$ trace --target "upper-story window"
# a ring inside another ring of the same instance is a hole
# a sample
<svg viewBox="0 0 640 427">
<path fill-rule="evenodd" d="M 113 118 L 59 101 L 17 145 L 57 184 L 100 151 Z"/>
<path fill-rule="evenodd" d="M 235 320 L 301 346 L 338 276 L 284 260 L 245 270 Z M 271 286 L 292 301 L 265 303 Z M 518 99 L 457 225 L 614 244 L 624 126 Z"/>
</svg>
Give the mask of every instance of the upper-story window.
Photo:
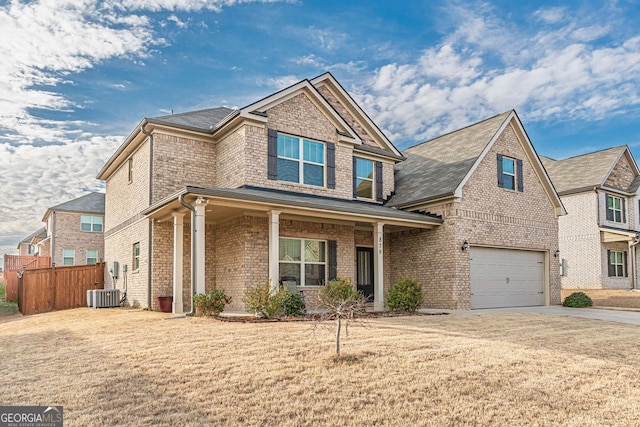
<svg viewBox="0 0 640 427">
<path fill-rule="evenodd" d="M 299 183 L 316 186 L 324 186 L 325 152 L 325 144 L 319 142 L 306 139 L 278 133 L 277 138 L 277 180 Z"/>
<path fill-rule="evenodd" d="M 103 216 L 81 215 L 81 231 L 99 232 L 103 232 Z"/>
<path fill-rule="evenodd" d="M 497 154 L 498 182 L 498 187 L 522 192 L 524 190 L 523 175 L 523 164 L 522 160 L 504 156 L 501 154 Z"/>
<path fill-rule="evenodd" d="M 625 213 L 625 201 L 623 198 L 607 194 L 606 197 L 607 208 L 606 213 L 606 220 L 621 223 L 626 222 Z"/>
<path fill-rule="evenodd" d="M 374 161 L 360 158 L 355 158 L 355 190 L 357 198 L 363 198 L 372 199 L 374 194 Z"/>
</svg>

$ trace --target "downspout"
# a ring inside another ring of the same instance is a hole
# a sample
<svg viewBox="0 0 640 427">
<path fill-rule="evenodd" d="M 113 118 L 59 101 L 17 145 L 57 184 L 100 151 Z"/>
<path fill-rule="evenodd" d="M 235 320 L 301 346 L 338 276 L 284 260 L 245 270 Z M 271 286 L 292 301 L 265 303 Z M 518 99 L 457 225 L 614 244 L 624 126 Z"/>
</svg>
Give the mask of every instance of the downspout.
<svg viewBox="0 0 640 427">
<path fill-rule="evenodd" d="M 629 242 L 629 254 L 631 259 L 632 273 L 632 290 L 638 290 L 637 281 L 637 272 L 636 251 L 636 247 L 640 242 L 640 236 L 636 236 L 634 241 Z"/>
<path fill-rule="evenodd" d="M 148 225 L 148 248 L 147 267 L 148 271 L 147 276 L 147 306 L 150 311 L 151 309 L 152 274 L 152 230 L 153 232 L 152 220 L 149 220 Z M 152 202 L 152 187 L 153 179 L 152 181 L 153 173 L 153 135 L 144 129 L 145 124 L 140 125 L 140 131 L 149 138 L 149 163 L 148 186 L 148 206 L 151 206 Z"/>
<path fill-rule="evenodd" d="M 51 246 L 50 253 L 51 257 L 50 261 L 51 265 L 55 264 L 55 229 L 56 217 L 56 213 L 54 210 L 52 213 L 52 218 L 51 222 L 52 226 L 51 235 Z"/>
<path fill-rule="evenodd" d="M 196 248 L 195 235 L 195 208 L 191 205 L 185 202 L 184 199 L 185 194 L 180 194 L 179 199 L 178 199 L 180 203 L 191 211 L 191 252 L 190 256 L 191 260 L 191 270 L 190 274 L 191 278 L 191 286 L 190 299 L 191 303 L 189 312 L 184 314 L 187 316 L 193 315 L 194 310 L 193 299 L 195 292 L 195 277 L 196 261 L 195 252 Z"/>
</svg>

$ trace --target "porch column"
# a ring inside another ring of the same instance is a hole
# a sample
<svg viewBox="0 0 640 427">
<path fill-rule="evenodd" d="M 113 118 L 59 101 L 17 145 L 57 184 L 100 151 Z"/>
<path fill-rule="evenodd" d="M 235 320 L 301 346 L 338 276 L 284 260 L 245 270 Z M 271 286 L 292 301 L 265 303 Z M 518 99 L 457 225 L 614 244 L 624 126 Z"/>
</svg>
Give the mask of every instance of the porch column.
<svg viewBox="0 0 640 427">
<path fill-rule="evenodd" d="M 203 198 L 197 198 L 194 204 L 195 212 L 195 268 L 196 293 L 205 293 L 205 208 L 208 203 L 208 200 Z"/>
<path fill-rule="evenodd" d="M 174 234 L 173 261 L 173 304 L 172 311 L 174 314 L 183 313 L 183 251 L 184 235 L 183 231 L 184 221 L 183 222 L 184 214 L 185 213 L 176 212 L 172 213 L 173 219 Z"/>
<path fill-rule="evenodd" d="M 268 213 L 269 219 L 268 241 L 269 263 L 269 280 L 273 290 L 277 290 L 279 285 L 279 216 L 281 212 L 276 210 L 272 210 Z"/>
<path fill-rule="evenodd" d="M 384 235 L 383 231 L 384 223 L 380 222 L 375 222 L 373 231 L 374 249 L 374 257 L 373 261 L 374 265 L 374 310 L 379 311 L 384 310 L 384 267 L 383 259 L 384 249 L 383 245 Z"/>
</svg>

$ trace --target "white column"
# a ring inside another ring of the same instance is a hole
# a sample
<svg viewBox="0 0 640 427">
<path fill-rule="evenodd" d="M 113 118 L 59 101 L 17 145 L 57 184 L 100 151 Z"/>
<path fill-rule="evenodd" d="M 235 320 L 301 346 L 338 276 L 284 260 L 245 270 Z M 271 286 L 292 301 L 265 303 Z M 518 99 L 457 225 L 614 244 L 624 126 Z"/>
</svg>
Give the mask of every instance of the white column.
<svg viewBox="0 0 640 427">
<path fill-rule="evenodd" d="M 273 210 L 269 212 L 269 236 L 268 240 L 269 262 L 269 279 L 273 290 L 277 290 L 279 283 L 279 219 L 280 211 Z"/>
<path fill-rule="evenodd" d="M 383 245 L 384 235 L 383 231 L 384 223 L 378 222 L 374 224 L 373 234 L 374 246 L 374 310 L 379 311 L 384 310 L 384 264 L 383 260 L 384 254 L 384 247 Z"/>
<path fill-rule="evenodd" d="M 184 221 L 183 222 L 184 213 L 174 212 L 173 214 L 174 239 L 173 258 L 173 305 L 172 310 L 174 314 L 183 313 L 183 253 L 184 235 L 183 231 Z"/>
<path fill-rule="evenodd" d="M 197 198 L 194 204 L 195 212 L 195 271 L 196 293 L 205 293 L 205 208 L 208 203 L 208 200 L 203 198 Z"/>
</svg>

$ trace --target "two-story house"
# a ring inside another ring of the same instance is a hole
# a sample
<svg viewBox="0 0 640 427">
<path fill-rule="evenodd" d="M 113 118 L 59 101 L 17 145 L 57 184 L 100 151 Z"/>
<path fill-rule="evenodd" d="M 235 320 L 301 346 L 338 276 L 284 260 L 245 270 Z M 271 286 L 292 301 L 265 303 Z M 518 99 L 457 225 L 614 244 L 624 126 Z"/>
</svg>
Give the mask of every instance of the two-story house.
<svg viewBox="0 0 640 427">
<path fill-rule="evenodd" d="M 47 228 L 43 227 L 28 236 L 18 243 L 17 247 L 19 256 L 27 256 L 32 255 L 49 256 L 48 253 L 39 254 L 37 250 L 36 244 L 43 239 L 47 237 L 46 229 Z"/>
<path fill-rule="evenodd" d="M 542 157 L 543 162 L 569 214 L 559 220 L 559 248 L 563 266 L 562 289 L 626 289 L 637 288 L 637 263 L 636 248 L 640 226 L 640 215 L 638 191 L 640 184 L 640 173 L 628 146 L 621 146 L 560 160 Z"/>
<path fill-rule="evenodd" d="M 105 259 L 118 279 L 111 286 L 126 287 L 130 304 L 157 309 L 156 296 L 173 295 L 175 313 L 188 309 L 192 293 L 221 288 L 234 297 L 230 310 L 243 310 L 242 290 L 269 279 L 274 286 L 283 281 L 308 295 L 334 277 L 349 278 L 359 290 L 370 296 L 376 309 L 382 309 L 385 289 L 400 277 L 416 277 L 426 285 L 428 306 L 469 308 L 473 306 L 472 291 L 491 266 L 492 257 L 505 251 L 514 256 L 536 252 L 534 264 L 540 275 L 533 291 L 524 286 L 526 292 L 542 293 L 543 299 L 496 299 L 498 305 L 559 303 L 559 281 L 557 268 L 548 257 L 557 250 L 557 218 L 563 208 L 514 111 L 490 120 L 490 126 L 477 125 L 474 132 L 462 132 L 450 142 L 454 154 L 400 152 L 329 72 L 308 80 L 304 80 L 236 111 L 221 107 L 142 120 L 100 171 L 97 178 L 106 181 L 105 234 Z M 471 254 L 486 255 L 478 273 L 470 272 Z M 511 271 L 504 270 L 507 283 L 519 283 L 520 275 L 510 282 Z M 504 290 L 489 288 L 485 300 Z M 421 161 L 433 154 L 433 161 Z"/>
<path fill-rule="evenodd" d="M 49 208 L 45 213 L 42 220 L 45 224 L 45 232 L 35 235 L 31 242 L 35 248 L 35 253 L 41 256 L 50 256 L 52 264 L 59 266 L 83 265 L 94 264 L 104 258 L 104 237 L 103 230 L 105 193 L 89 193 L 80 197 Z"/>
</svg>

